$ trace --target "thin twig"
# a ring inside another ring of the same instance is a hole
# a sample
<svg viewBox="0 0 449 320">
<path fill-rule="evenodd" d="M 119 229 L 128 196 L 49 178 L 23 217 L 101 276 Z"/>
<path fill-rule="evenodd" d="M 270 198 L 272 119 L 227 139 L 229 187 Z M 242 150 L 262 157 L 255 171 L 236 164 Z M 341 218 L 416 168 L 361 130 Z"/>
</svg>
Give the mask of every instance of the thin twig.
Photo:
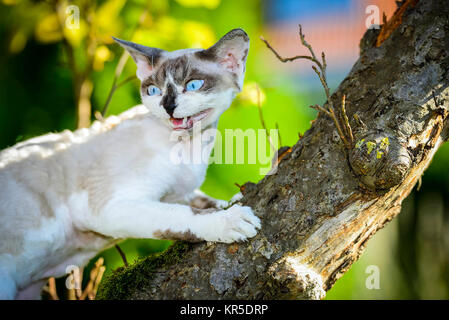
<svg viewBox="0 0 449 320">
<path fill-rule="evenodd" d="M 341 105 L 341 109 L 342 115 L 344 122 L 344 127 L 346 131 L 348 137 L 351 144 L 355 141 L 354 140 L 352 129 L 349 123 L 349 120 L 346 113 L 346 95 L 343 95 Z"/>
<path fill-rule="evenodd" d="M 240 190 L 241 192 L 243 188 L 243 185 L 238 184 L 240 183 L 235 182 L 234 185 L 238 187 Z"/>
<path fill-rule="evenodd" d="M 440 106 L 440 103 L 437 99 L 435 93 L 435 91 L 432 91 L 432 94 L 436 109 L 437 108 L 441 107 Z"/>
<path fill-rule="evenodd" d="M 81 297 L 82 293 L 82 287 L 81 289 L 82 283 L 83 269 L 75 269 L 73 272 L 74 286 L 76 299 L 78 299 Z"/>
<path fill-rule="evenodd" d="M 129 57 L 129 53 L 125 50 L 122 54 L 116 67 L 114 74 L 113 83 L 110 90 L 106 101 L 101 113 L 102 118 L 105 118 L 108 108 L 108 107 L 113 95 L 117 89 L 126 83 L 136 78 L 136 76 L 131 76 L 127 78 L 123 81 L 117 85 L 118 78 L 119 78 Z M 135 25 L 131 34 L 131 38 L 142 23 L 143 23 L 148 12 L 148 10 L 144 10 L 140 16 L 138 21 L 136 25 Z"/>
<path fill-rule="evenodd" d="M 327 110 L 321 106 L 319 105 L 311 105 L 310 108 L 314 109 L 320 112 L 322 112 L 326 114 L 331 117 L 331 113 Z"/>
<path fill-rule="evenodd" d="M 281 62 L 293 61 L 299 59 L 306 59 L 316 63 L 311 67 L 317 75 L 325 91 L 327 102 L 324 107 L 316 104 L 310 107 L 331 117 L 342 141 L 347 149 L 351 149 L 353 144 L 353 135 L 346 112 L 345 105 L 345 97 L 342 103 L 341 110 L 343 114 L 343 125 L 341 125 L 335 113 L 335 109 L 332 103 L 329 87 L 327 83 L 327 77 L 326 72 L 327 64 L 325 54 L 323 51 L 321 55 L 322 61 L 320 62 L 317 58 L 311 45 L 305 40 L 305 36 L 302 31 L 302 26 L 299 24 L 299 34 L 302 45 L 306 47 L 310 52 L 310 56 L 297 56 L 290 58 L 283 58 L 262 36 L 261 39 L 266 45 L 275 55 Z"/>
<path fill-rule="evenodd" d="M 319 61 L 316 57 L 314 52 L 310 44 L 305 40 L 305 36 L 302 31 L 302 27 L 300 23 L 299 26 L 299 34 L 301 41 L 302 44 L 307 48 L 308 48 L 310 53 L 312 57 L 314 62 L 318 65 L 321 70 L 323 70 L 323 67 Z"/>
<path fill-rule="evenodd" d="M 128 267 L 128 264 L 127 259 L 125 254 L 122 250 L 118 244 L 116 244 L 115 247 L 119 253 L 119 254 L 121 257 L 124 263 L 125 267 Z"/>
<path fill-rule="evenodd" d="M 353 116 L 355 120 L 356 120 L 360 127 L 361 125 L 362 129 L 366 130 L 367 128 L 367 126 L 365 124 L 360 118 L 356 112 Z"/>
<path fill-rule="evenodd" d="M 106 114 L 111 100 L 114 93 L 118 87 L 117 83 L 118 79 L 120 76 L 129 57 L 129 54 L 125 51 L 124 51 L 120 58 L 115 70 L 114 75 L 113 82 L 106 101 L 101 113 L 102 117 L 105 117 Z"/>
<path fill-rule="evenodd" d="M 116 89 L 117 89 L 129 82 L 138 78 L 134 75 L 132 75 L 126 78 L 122 81 L 116 85 Z"/>
<path fill-rule="evenodd" d="M 261 100 L 260 93 L 260 89 L 258 85 L 256 85 L 257 95 L 257 103 L 259 114 L 260 121 L 263 128 L 266 132 L 267 136 L 267 139 L 273 152 L 277 152 L 276 148 L 273 143 L 269 132 L 265 123 L 262 111 Z"/>
<path fill-rule="evenodd" d="M 330 96 L 330 90 L 327 84 L 326 75 L 324 70 L 323 70 L 320 72 L 317 68 L 316 66 L 312 66 L 312 68 L 318 76 L 321 83 L 325 91 L 326 97 L 328 99 L 328 103 L 331 103 Z"/>
<path fill-rule="evenodd" d="M 103 276 L 106 269 L 106 267 L 105 266 L 101 266 L 98 271 L 98 273 L 95 280 L 93 288 L 90 295 L 88 296 L 90 300 L 94 300 L 96 296 L 100 282 L 101 282 Z"/>
<path fill-rule="evenodd" d="M 422 184 L 422 176 L 420 176 L 418 181 L 417 188 L 417 189 L 415 190 L 420 191 Z"/>
<path fill-rule="evenodd" d="M 327 68 L 327 64 L 325 54 L 323 51 L 322 53 L 323 69 L 326 70 Z M 327 79 L 325 79 L 326 81 L 327 83 Z M 324 76 L 326 76 L 325 73 Z"/>
<path fill-rule="evenodd" d="M 57 294 L 55 278 L 53 277 L 49 277 L 47 285 L 42 289 L 45 291 L 49 294 L 51 300 L 59 300 L 58 294 Z"/>
<path fill-rule="evenodd" d="M 93 294 L 92 296 L 92 292 L 95 286 L 96 280 L 100 272 L 101 267 L 103 266 L 104 260 L 104 259 L 100 257 L 95 263 L 95 264 L 90 273 L 90 277 L 87 285 L 79 299 L 80 300 L 85 300 L 86 298 L 87 297 L 92 300 Z"/>
<path fill-rule="evenodd" d="M 283 146 L 280 133 L 279 126 L 277 122 L 276 121 L 275 126 L 277 131 L 278 137 L 278 141 L 280 146 Z"/>
<path fill-rule="evenodd" d="M 347 148 L 350 149 L 350 145 L 345 136 L 342 130 L 338 120 L 332 107 L 331 109 L 330 107 L 329 112 L 331 113 L 331 117 L 333 120 L 339 135 L 341 139 Z"/>
<path fill-rule="evenodd" d="M 284 58 L 278 54 L 276 50 L 269 44 L 267 40 L 266 40 L 261 36 L 260 38 L 266 45 L 275 55 L 280 61 L 285 62 L 290 62 L 299 59 L 307 59 L 315 62 L 312 57 L 305 55 L 300 55 L 292 57 L 286 58 Z"/>
<path fill-rule="evenodd" d="M 348 129 L 346 125 L 347 118 L 346 114 L 345 109 L 346 98 L 344 94 L 342 97 L 342 100 L 340 106 L 340 110 L 339 110 L 342 115 L 341 116 L 343 122 L 342 126 L 343 128 L 343 132 L 346 137 L 349 137 L 350 134 Z"/>
</svg>

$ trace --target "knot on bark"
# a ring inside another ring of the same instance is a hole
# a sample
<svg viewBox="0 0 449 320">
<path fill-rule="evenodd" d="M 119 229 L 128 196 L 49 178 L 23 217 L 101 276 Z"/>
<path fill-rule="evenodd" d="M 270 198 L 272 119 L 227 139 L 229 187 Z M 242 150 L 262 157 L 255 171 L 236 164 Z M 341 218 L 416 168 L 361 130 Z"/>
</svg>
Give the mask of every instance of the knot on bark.
<svg viewBox="0 0 449 320">
<path fill-rule="evenodd" d="M 319 300 L 325 298 L 325 292 L 323 288 L 323 281 L 321 275 L 300 262 L 294 257 L 289 256 L 281 259 L 274 263 L 268 270 L 273 281 L 274 286 L 278 288 L 280 292 L 279 299 L 308 299 Z"/>
<path fill-rule="evenodd" d="M 354 172 L 358 174 L 361 181 L 367 188 L 374 190 L 382 190 L 389 189 L 401 183 L 407 175 L 411 165 L 411 158 L 405 146 L 394 136 L 385 132 L 368 132 L 356 139 L 354 147 L 349 154 L 349 162 Z"/>
</svg>

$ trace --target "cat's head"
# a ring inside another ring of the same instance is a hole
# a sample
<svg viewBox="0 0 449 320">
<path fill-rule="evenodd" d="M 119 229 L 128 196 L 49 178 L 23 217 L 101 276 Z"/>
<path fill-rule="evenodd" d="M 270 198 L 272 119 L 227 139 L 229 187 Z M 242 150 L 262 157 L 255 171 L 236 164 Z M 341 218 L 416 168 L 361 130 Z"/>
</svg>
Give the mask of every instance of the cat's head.
<svg viewBox="0 0 449 320">
<path fill-rule="evenodd" d="M 219 117 L 230 105 L 236 93 L 240 92 L 242 88 L 249 45 L 249 36 L 241 29 L 234 29 L 222 37 L 218 42 L 208 49 L 185 49 L 169 52 L 161 49 L 148 47 L 118 39 L 113 38 L 129 52 L 137 65 L 137 76 L 141 82 L 141 95 L 143 104 L 148 108 L 150 112 L 174 130 L 190 130 L 196 122 L 201 121 L 201 127 L 205 128 L 217 121 Z"/>
</svg>

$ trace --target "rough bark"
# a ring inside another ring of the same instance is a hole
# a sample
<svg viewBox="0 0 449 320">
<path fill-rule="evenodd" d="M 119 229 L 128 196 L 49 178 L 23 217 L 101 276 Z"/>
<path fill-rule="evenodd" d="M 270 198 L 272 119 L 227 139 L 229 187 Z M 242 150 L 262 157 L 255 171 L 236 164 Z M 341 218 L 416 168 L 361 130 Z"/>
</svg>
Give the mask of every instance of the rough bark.
<svg viewBox="0 0 449 320">
<path fill-rule="evenodd" d="M 360 57 L 348 75 L 331 98 L 335 106 L 339 105 L 342 95 L 346 94 L 347 114 L 354 132 L 355 146 L 350 151 L 345 148 L 330 118 L 321 113 L 306 133 L 280 162 L 277 173 L 266 177 L 257 184 L 246 183 L 242 203 L 251 206 L 264 223 L 262 229 L 256 237 L 245 243 L 227 245 L 221 244 L 195 244 L 177 243 L 164 254 L 147 258 L 130 267 L 117 270 L 101 287 L 99 298 L 138 299 L 320 299 L 360 255 L 370 237 L 400 212 L 402 200 L 408 195 L 427 167 L 436 151 L 449 136 L 449 6 L 445 0 L 403 1 L 407 7 L 397 11 L 390 24 L 383 26 L 392 30 L 368 30 L 361 42 Z"/>
</svg>

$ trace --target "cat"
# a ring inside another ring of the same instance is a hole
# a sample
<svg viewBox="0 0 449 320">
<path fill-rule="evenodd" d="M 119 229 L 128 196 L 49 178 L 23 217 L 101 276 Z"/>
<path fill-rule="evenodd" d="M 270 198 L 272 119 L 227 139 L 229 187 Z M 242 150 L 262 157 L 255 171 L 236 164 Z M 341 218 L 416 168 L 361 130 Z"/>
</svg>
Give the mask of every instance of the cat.
<svg viewBox="0 0 449 320">
<path fill-rule="evenodd" d="M 228 202 L 211 198 L 197 191 L 205 179 L 207 163 L 185 163 L 175 164 L 170 159 L 171 148 L 180 143 L 187 149 L 191 148 L 190 142 L 201 137 L 206 128 L 216 128 L 220 116 L 230 105 L 234 97 L 242 88 L 249 46 L 249 36 L 241 29 L 233 29 L 209 49 L 184 49 L 170 52 L 114 38 L 116 42 L 127 50 L 137 65 L 136 75 L 141 82 L 140 90 L 142 105 L 132 108 L 118 116 L 112 116 L 102 121 L 95 121 L 90 128 L 47 134 L 17 144 L 0 152 L 0 299 L 38 299 L 46 278 L 63 276 L 70 265 L 82 267 L 97 253 L 122 239 L 131 238 L 180 239 L 190 241 L 208 241 L 230 243 L 255 236 L 261 224 L 250 207 L 235 204 L 225 209 Z M 187 133 L 188 139 L 172 139 L 173 133 Z M 211 152 L 211 147 L 202 147 L 201 152 Z M 194 132 L 199 123 L 202 129 Z"/>
</svg>

